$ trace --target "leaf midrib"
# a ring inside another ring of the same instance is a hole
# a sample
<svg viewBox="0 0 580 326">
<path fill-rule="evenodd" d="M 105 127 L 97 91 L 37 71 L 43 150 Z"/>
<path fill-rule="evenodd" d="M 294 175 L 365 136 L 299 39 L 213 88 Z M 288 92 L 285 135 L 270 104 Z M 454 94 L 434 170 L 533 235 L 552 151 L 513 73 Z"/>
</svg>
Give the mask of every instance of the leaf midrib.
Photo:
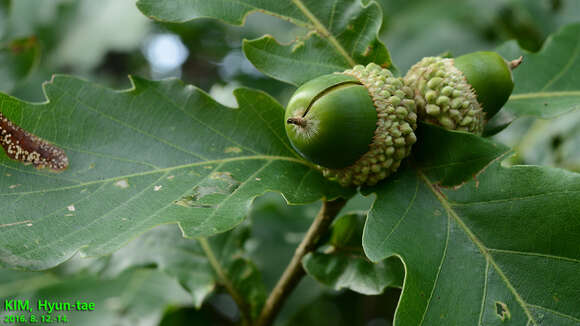
<svg viewBox="0 0 580 326">
<path fill-rule="evenodd" d="M 542 98 L 559 97 L 576 96 L 580 96 L 580 91 L 554 91 L 552 92 L 536 92 L 522 93 L 514 94 L 509 97 L 509 101 L 523 100 L 535 98 Z"/>
<path fill-rule="evenodd" d="M 105 183 L 136 177 L 168 172 L 170 171 L 189 168 L 199 166 L 215 164 L 219 164 L 238 161 L 263 160 L 275 161 L 275 160 L 292 162 L 301 164 L 314 169 L 315 167 L 311 164 L 303 160 L 297 158 L 271 155 L 255 155 L 253 156 L 241 156 L 237 157 L 220 159 L 203 161 L 163 168 L 142 172 L 124 175 L 103 179 L 96 180 L 63 187 L 30 191 L 26 192 L 0 193 L 0 197 L 4 196 L 25 195 L 74 189 L 91 185 Z"/>
<path fill-rule="evenodd" d="M 429 180 L 427 176 L 420 171 L 417 171 L 418 175 L 425 183 L 433 193 L 447 212 L 456 222 L 480 251 L 485 258 L 487 263 L 492 265 L 509 290 L 514 296 L 516 300 L 520 305 L 528 318 L 534 325 L 539 325 L 529 310 L 527 304 L 513 286 L 503 271 L 495 261 L 487 248 L 468 227 L 455 210 L 451 206 L 449 202 L 440 191 L 436 189 L 433 183 Z"/>
</svg>

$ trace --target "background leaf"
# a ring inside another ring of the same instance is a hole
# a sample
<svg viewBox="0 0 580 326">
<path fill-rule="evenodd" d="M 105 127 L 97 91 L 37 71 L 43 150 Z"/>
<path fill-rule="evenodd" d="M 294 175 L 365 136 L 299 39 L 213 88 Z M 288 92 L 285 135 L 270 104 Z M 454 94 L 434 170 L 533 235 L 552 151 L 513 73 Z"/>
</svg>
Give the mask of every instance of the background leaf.
<svg viewBox="0 0 580 326">
<path fill-rule="evenodd" d="M 86 73 L 97 66 L 109 51 L 121 52 L 133 50 L 142 46 L 142 42 L 151 27 L 151 23 L 134 8 L 134 1 L 124 0 L 105 0 L 98 3 L 84 0 L 75 4 L 75 13 L 67 23 L 67 27 L 62 32 L 67 34 L 62 37 L 63 41 L 59 43 L 50 56 L 50 63 L 58 67 L 67 66 L 74 67 L 81 72 Z M 36 10 L 32 6 L 38 6 L 33 2 L 29 2 L 27 10 Z M 116 22 L 120 20 L 125 21 L 121 29 Z M 100 12 L 96 16 L 95 12 Z"/>
<path fill-rule="evenodd" d="M 548 38 L 541 51 L 536 54 L 526 53 L 517 47 L 516 42 L 510 42 L 499 48 L 498 52 L 506 59 L 516 58 L 520 55 L 524 55 L 524 63 L 514 71 L 515 88 L 509 100 L 505 105 L 504 109 L 519 116 L 534 116 L 544 118 L 551 118 L 579 107 L 580 99 L 580 24 L 573 24 L 561 29 L 559 32 Z"/>
<path fill-rule="evenodd" d="M 283 130 L 283 109 L 270 97 L 262 93 L 241 88 L 235 92 L 240 109 L 233 109 L 221 106 L 200 90 L 175 80 L 154 82 L 133 78 L 135 88 L 125 91 L 114 91 L 69 77 L 57 77 L 44 87 L 50 102 L 38 105 L 28 104 L 6 96 L 0 96 L 0 102 L 3 114 L 20 126 L 63 147 L 70 159 L 70 169 L 60 174 L 38 171 L 7 159 L 4 152 L 0 153 L 0 196 L 6 199 L 0 201 L 0 261 L 2 265 L 36 269 L 49 268 L 67 259 L 80 248 L 88 255 L 102 255 L 117 249 L 128 240 L 159 224 L 178 222 L 186 236 L 193 237 L 211 235 L 229 230 L 241 222 L 253 198 L 269 190 L 281 191 L 289 202 L 300 203 L 314 201 L 323 197 L 349 196 L 353 192 L 327 180 L 309 164 L 298 158 L 291 149 Z"/>
<path fill-rule="evenodd" d="M 0 90 L 7 92 L 12 90 L 18 83 L 28 76 L 38 61 L 39 58 L 40 48 L 35 37 L 28 37 L 30 38 L 19 39 L 8 41 L 4 41 L 0 40 Z"/>
<path fill-rule="evenodd" d="M 40 47 L 36 37 L 28 35 L 14 35 L 11 31 L 10 27 L 11 9 L 15 4 L 9 0 L 0 0 L 0 91 L 7 92 L 11 91 L 28 76 L 39 61 L 40 53 Z"/>
<path fill-rule="evenodd" d="M 395 179 L 376 189 L 377 197 L 365 226 L 363 245 L 369 258 L 378 261 L 396 254 L 401 256 L 406 265 L 406 277 L 401 300 L 396 315 L 396 322 L 406 325 L 445 323 L 461 325 L 498 324 L 502 323 L 502 311 L 509 311 L 509 322 L 518 325 L 577 325 L 579 318 L 577 307 L 580 303 L 580 289 L 568 285 L 580 283 L 580 250 L 575 244 L 576 235 L 580 230 L 579 210 L 580 176 L 566 171 L 542 167 L 523 166 L 504 168 L 497 160 L 473 180 L 456 189 L 442 188 L 435 183 L 430 171 L 408 169 L 399 173 Z"/>
<path fill-rule="evenodd" d="M 10 1 L 5 0 L 2 2 L 10 5 L 5 8 L 5 15 L 0 17 L 0 34 L 4 31 L 4 39 L 0 36 L 0 42 L 3 46 L 14 40 L 33 39 L 36 46 L 41 50 L 35 59 L 33 69 L 11 89 L 4 88 L 0 90 L 21 98 L 34 101 L 44 101 L 44 96 L 39 85 L 50 78 L 55 73 L 75 74 L 114 86 L 125 86 L 128 73 L 148 76 L 148 67 L 143 68 L 147 61 L 141 53 L 141 46 L 145 51 L 148 47 L 146 40 L 155 37 L 158 31 L 151 22 L 136 9 L 134 0 L 101 0 L 97 6 L 93 1 L 82 0 L 74 1 L 63 0 L 45 1 L 26 0 Z"/>
<path fill-rule="evenodd" d="M 223 280 L 218 276 L 197 240 L 183 238 L 177 227 L 173 225 L 163 225 L 149 231 L 111 255 L 106 267 L 100 272 L 107 276 L 116 276 L 129 268 L 149 266 L 154 265 L 160 270 L 177 279 L 183 287 L 191 293 L 196 307 L 200 308 L 205 299 L 215 289 L 216 285 L 223 285 Z M 244 257 L 243 246 L 249 234 L 248 228 L 241 226 L 229 232 L 209 238 L 208 242 L 226 276 L 228 281 L 250 306 L 253 317 L 257 315 L 266 297 L 265 287 L 262 283 L 260 273 L 248 259 Z"/>
<path fill-rule="evenodd" d="M 46 300 L 50 302 L 80 302 L 94 303 L 95 311 L 72 311 L 64 313 L 53 312 L 51 316 L 66 315 L 69 325 L 103 325 L 103 323 L 110 325 L 158 325 L 167 306 L 175 305 L 187 305 L 191 299 L 187 292 L 183 290 L 175 280 L 158 271 L 138 269 L 121 274 L 116 279 L 104 280 L 90 276 L 78 276 L 71 278 L 61 279 L 47 272 L 41 273 L 28 273 L 0 270 L 0 299 L 4 300 L 13 299 L 28 300 L 35 316 L 40 319 L 40 313 L 36 308 L 37 302 Z M 5 316 L 15 313 L 3 309 L 0 317 L 3 321 Z"/>
<path fill-rule="evenodd" d="M 459 56 L 473 51 L 492 50 L 499 44 L 514 39 L 522 48 L 532 52 L 538 52 L 547 37 L 565 25 L 578 22 L 580 15 L 580 2 L 573 0 L 538 1 L 514 0 L 492 0 L 488 1 L 470 0 L 459 1 L 453 0 L 440 0 L 436 2 L 428 0 L 405 1 L 401 0 L 377 0 L 384 9 L 384 22 L 380 34 L 380 40 L 388 44 L 393 60 L 403 73 L 411 66 L 425 56 L 432 56 L 447 52 L 454 56 Z"/>
<path fill-rule="evenodd" d="M 352 325 L 366 321 L 390 321 L 398 299 L 399 289 L 388 288 L 382 295 L 372 296 L 366 296 L 350 291 L 336 291 L 307 274 L 289 296 L 276 320 L 275 325 L 319 325 L 329 323 L 342 326 Z M 320 202 L 302 206 L 287 205 L 279 194 L 270 193 L 256 199 L 249 214 L 251 225 L 252 233 L 245 246 L 249 257 L 255 262 L 262 274 L 268 290 L 273 288 L 320 207 Z M 359 213 L 365 212 L 369 209 L 374 196 L 365 197 L 358 195 L 351 199 L 341 211 L 342 214 Z M 360 246 L 361 237 L 358 241 Z"/>
<path fill-rule="evenodd" d="M 392 0 L 381 0 L 380 4 L 384 9 L 384 22 L 380 37 L 389 47 L 393 61 L 404 75 L 408 69 L 422 58 L 428 56 L 436 56 L 447 51 L 454 56 L 470 52 L 493 47 L 494 43 L 489 40 L 489 31 L 482 31 L 482 24 L 493 16 L 492 9 L 496 7 L 496 3 L 488 1 L 482 6 L 480 1 L 464 0 L 466 1 L 446 0 L 433 1 L 425 0 L 406 1 Z"/>
<path fill-rule="evenodd" d="M 279 2 L 252 0 L 241 3 L 236 1 L 226 0 L 208 2 L 204 1 L 182 1 L 170 3 L 150 0 L 138 0 L 137 5 L 144 14 L 154 19 L 163 21 L 180 22 L 205 17 L 217 18 L 231 24 L 242 24 L 247 14 L 255 11 L 278 17 L 304 29 L 306 34 L 288 45 L 281 45 L 270 35 L 256 40 L 244 42 L 244 52 L 248 58 L 260 71 L 272 77 L 294 85 L 299 85 L 317 76 L 347 69 L 358 63 L 365 64 L 373 62 L 392 69 L 392 64 L 387 49 L 378 39 L 377 35 L 382 22 L 382 12 L 379 5 L 372 0 L 367 6 L 358 1 L 341 0 L 332 2 L 309 0 L 294 0 L 290 2 Z"/>
<path fill-rule="evenodd" d="M 0 39 L 4 38 L 3 37 L 6 32 L 6 25 L 5 21 L 8 16 L 11 3 L 11 1 L 9 0 L 0 0 Z"/>
<path fill-rule="evenodd" d="M 279 194 L 269 193 L 256 199 L 247 217 L 251 222 L 251 233 L 250 238 L 246 243 L 246 248 L 248 255 L 255 264 L 262 274 L 265 285 L 268 293 L 272 290 L 291 258 L 297 246 L 311 223 L 313 218 L 321 206 L 319 202 L 301 206 L 287 205 Z M 290 319 L 302 309 L 316 301 L 325 293 L 324 287 L 311 278 L 306 277 L 298 285 L 288 298 L 276 320 L 276 325 L 288 325 Z"/>
<path fill-rule="evenodd" d="M 537 119 L 530 117 L 521 118 L 514 122 L 507 131 L 500 133 L 496 138 L 500 141 L 513 147 L 517 155 L 509 157 L 509 164 L 545 165 L 567 169 L 576 172 L 580 172 L 580 110 L 575 110 L 551 120 Z"/>
<path fill-rule="evenodd" d="M 329 241 L 318 250 L 307 254 L 303 260 L 303 266 L 306 272 L 320 282 L 337 290 L 347 288 L 359 293 L 369 295 L 376 295 L 382 293 L 386 287 L 401 287 L 404 276 L 404 269 L 399 259 L 394 257 L 375 263 L 368 260 L 364 254 L 361 241 L 363 228 L 366 218 L 366 214 L 347 214 L 336 219 L 331 228 L 331 235 Z"/>
</svg>

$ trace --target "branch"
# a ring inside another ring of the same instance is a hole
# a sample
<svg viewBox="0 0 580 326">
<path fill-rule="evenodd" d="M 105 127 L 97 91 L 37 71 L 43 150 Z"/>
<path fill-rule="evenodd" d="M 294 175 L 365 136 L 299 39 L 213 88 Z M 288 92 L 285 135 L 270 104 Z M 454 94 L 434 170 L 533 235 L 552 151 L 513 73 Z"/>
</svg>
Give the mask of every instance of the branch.
<svg viewBox="0 0 580 326">
<path fill-rule="evenodd" d="M 238 292 L 230 280 L 225 273 L 220 263 L 217 259 L 209 243 L 206 238 L 199 238 L 198 240 L 212 267 L 216 273 L 220 281 L 232 297 L 238 307 L 242 321 L 242 325 L 251 325 L 251 318 L 250 307 L 244 299 Z"/>
<path fill-rule="evenodd" d="M 317 215 L 304 238 L 297 248 L 292 259 L 268 298 L 256 323 L 257 326 L 270 326 L 280 310 L 284 302 L 305 274 L 301 261 L 304 256 L 315 249 L 318 242 L 321 237 L 329 228 L 332 221 L 345 204 L 346 200 L 340 198 L 332 201 L 323 201 L 323 205 Z"/>
</svg>

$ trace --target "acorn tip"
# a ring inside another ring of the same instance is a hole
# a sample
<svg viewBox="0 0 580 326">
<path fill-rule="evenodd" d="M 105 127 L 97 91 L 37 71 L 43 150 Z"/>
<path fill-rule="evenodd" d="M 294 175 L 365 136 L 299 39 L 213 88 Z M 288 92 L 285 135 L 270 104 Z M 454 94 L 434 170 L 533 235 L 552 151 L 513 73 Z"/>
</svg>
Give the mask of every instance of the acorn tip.
<svg viewBox="0 0 580 326">
<path fill-rule="evenodd" d="M 523 61 L 523 56 L 521 56 L 518 58 L 513 60 L 508 63 L 510 70 L 513 70 L 519 66 Z"/>
<path fill-rule="evenodd" d="M 293 118 L 288 118 L 286 122 L 288 124 L 293 124 L 301 127 L 305 127 L 306 125 L 306 119 L 299 117 L 291 117 Z"/>
</svg>

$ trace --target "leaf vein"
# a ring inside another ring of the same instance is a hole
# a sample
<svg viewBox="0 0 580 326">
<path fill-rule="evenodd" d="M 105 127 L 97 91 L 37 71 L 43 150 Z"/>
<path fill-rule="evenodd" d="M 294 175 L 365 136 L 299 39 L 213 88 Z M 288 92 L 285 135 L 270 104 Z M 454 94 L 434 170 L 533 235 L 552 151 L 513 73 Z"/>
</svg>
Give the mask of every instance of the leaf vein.
<svg viewBox="0 0 580 326">
<path fill-rule="evenodd" d="M 556 256 L 548 254 L 539 253 L 533 252 L 528 252 L 512 250 L 488 248 L 488 251 L 506 254 L 529 256 L 541 257 L 550 259 L 567 261 L 576 263 L 580 263 L 579 259 L 570 258 L 568 257 Z"/>
<path fill-rule="evenodd" d="M 161 92 L 156 88 L 152 88 L 154 92 L 163 98 L 171 104 L 176 109 L 200 124 L 211 131 L 215 132 L 215 133 L 231 143 L 247 150 L 252 153 L 261 154 L 252 149 L 242 145 L 230 137 L 227 136 L 221 132 L 189 112 L 185 110 L 181 107 L 172 99 L 165 94 Z M 191 96 L 191 92 L 188 96 L 188 101 Z M 228 110 L 233 110 L 232 108 Z"/>
<path fill-rule="evenodd" d="M 345 67 L 331 64 L 327 64 L 319 62 L 315 62 L 302 60 L 298 60 L 294 59 L 281 55 L 271 52 L 269 52 L 265 50 L 260 48 L 254 47 L 255 50 L 269 55 L 278 58 L 278 60 L 287 62 L 292 63 L 298 63 L 302 66 L 306 65 L 305 64 L 313 66 L 328 68 L 332 69 L 334 71 L 340 71 L 344 70 Z M 250 44 L 251 46 L 251 43 L 247 43 Z"/>
<path fill-rule="evenodd" d="M 450 222 L 451 217 L 448 211 L 447 227 L 447 231 L 444 250 L 441 259 L 434 282 L 433 287 L 430 294 L 421 320 L 419 326 L 423 325 L 426 316 L 429 309 L 430 304 L 436 289 L 437 285 L 447 253 L 447 250 L 449 246 L 450 231 L 451 225 L 451 220 Z"/>
<path fill-rule="evenodd" d="M 254 105 L 249 105 L 249 106 L 264 123 L 268 128 L 275 136 L 286 149 L 288 149 L 290 153 L 292 153 L 295 157 L 299 157 L 293 149 L 288 145 L 287 141 L 272 128 L 271 123 L 268 123 L 260 113 L 256 110 Z M 246 99 L 246 97 L 240 94 L 239 96 L 245 99 Z M 250 103 L 250 100 L 246 102 Z"/>
<path fill-rule="evenodd" d="M 576 318 L 576 317 L 565 314 L 558 311 L 553 310 L 548 308 L 536 305 L 530 304 L 528 304 L 528 306 L 541 310 L 547 311 L 554 314 L 559 316 L 565 318 L 578 322 L 580 322 L 580 318 Z"/>
<path fill-rule="evenodd" d="M 527 317 L 533 321 L 533 324 L 537 324 L 533 316 L 527 307 L 527 303 L 523 299 L 511 283 L 503 271 L 495 261 L 485 245 L 481 241 L 468 227 L 444 196 L 437 190 L 434 187 L 430 180 L 422 172 L 418 172 L 419 175 L 441 203 L 446 210 L 454 219 L 467 235 L 470 239 L 478 248 L 482 255 L 489 261 L 505 284 L 508 289 L 514 296 L 517 302 L 519 303 Z"/>
<path fill-rule="evenodd" d="M 97 249 L 104 248 L 110 243 L 114 242 L 114 240 L 129 233 L 133 233 L 140 226 L 144 224 L 150 220 L 158 214 L 169 207 L 174 204 L 174 201 L 170 201 L 168 204 L 158 209 L 154 212 L 150 214 L 145 218 L 132 225 L 132 227 L 122 232 L 120 232 L 115 236 L 107 239 L 104 243 L 97 247 L 94 247 Z M 210 172 L 209 170 L 207 175 L 197 181 L 193 186 L 189 188 L 177 197 L 181 198 L 187 194 L 192 192 L 193 189 L 208 178 L 212 173 L 222 167 L 226 163 L 221 163 L 215 166 Z"/>
<path fill-rule="evenodd" d="M 83 225 L 83 227 L 69 233 L 62 237 L 50 242 L 45 243 L 44 245 L 40 245 L 31 249 L 18 253 L 19 255 L 23 256 L 40 250 L 49 247 L 54 244 L 60 242 L 66 242 L 65 240 L 78 233 L 85 230 L 90 226 L 110 215 L 118 209 L 127 205 L 127 203 L 135 200 L 141 196 L 155 184 L 168 174 L 167 172 L 161 176 L 153 182 L 143 188 L 142 190 L 131 197 L 118 206 L 117 206 L 106 213 L 96 218 L 88 224 Z M 105 184 L 98 188 L 101 189 Z"/>
<path fill-rule="evenodd" d="M 576 45 L 572 54 L 569 60 L 568 61 L 563 67 L 560 72 L 557 73 L 552 79 L 547 82 L 545 86 L 540 90 L 543 91 L 550 87 L 553 83 L 560 79 L 575 61 L 578 56 L 580 52 L 580 38 L 576 43 Z"/>
<path fill-rule="evenodd" d="M 302 2 L 301 0 L 291 0 L 303 13 L 313 24 L 318 34 L 327 39 L 347 61 L 351 67 L 357 64 L 352 57 L 348 54 L 344 48 L 338 41 L 330 32 L 310 11 Z"/>
<path fill-rule="evenodd" d="M 300 192 L 304 182 L 305 179 L 306 181 L 306 177 L 314 170 L 310 169 L 302 176 L 302 177 L 300 181 L 297 186 L 295 191 L 298 193 Z"/>
<path fill-rule="evenodd" d="M 484 313 L 485 311 L 485 303 L 487 296 L 487 290 L 488 276 L 489 268 L 490 264 L 488 259 L 486 259 L 486 264 L 484 276 L 483 294 L 482 299 L 480 310 L 480 314 L 478 324 L 478 326 L 483 326 L 482 322 Z"/>
<path fill-rule="evenodd" d="M 248 184 L 250 179 L 254 178 L 259 173 L 263 170 L 273 162 L 272 160 L 267 160 L 265 164 L 250 175 L 241 183 L 239 187 L 238 187 L 224 198 L 208 216 L 200 223 L 199 227 L 203 227 L 203 226 L 206 222 L 214 217 L 217 211 L 221 208 L 224 203 L 228 201 L 242 188 Z"/>
<path fill-rule="evenodd" d="M 580 96 L 580 91 L 556 91 L 554 92 L 544 92 L 524 93 L 514 94 L 510 96 L 509 101 L 526 100 L 526 99 L 537 98 L 561 97 L 574 96 Z"/>
<path fill-rule="evenodd" d="M 380 246 L 378 247 L 383 247 L 385 243 L 395 231 L 406 217 L 408 216 L 408 213 L 416 200 L 419 189 L 419 182 L 417 179 L 415 191 L 412 198 L 409 203 L 404 213 L 399 219 L 390 232 L 385 237 L 381 242 Z"/>
<path fill-rule="evenodd" d="M 159 169 L 160 167 L 153 164 L 147 162 L 143 162 L 129 159 L 128 158 L 120 157 L 108 154 L 95 152 L 86 150 L 79 148 L 75 148 L 64 146 L 60 146 L 61 148 L 70 150 L 95 156 L 105 158 L 122 162 L 133 163 L 146 166 L 153 169 Z"/>
<path fill-rule="evenodd" d="M 249 14 L 253 11 L 261 12 L 262 13 L 276 17 L 281 19 L 286 20 L 298 26 L 304 27 L 309 29 L 314 27 L 312 25 L 307 22 L 304 22 L 295 18 L 277 13 L 261 8 L 255 6 L 249 3 L 243 1 L 237 0 L 229 0 L 246 6 L 252 9 L 248 12 L 247 12 L 245 16 Z"/>
<path fill-rule="evenodd" d="M 365 19 L 364 24 L 362 28 L 360 28 L 361 33 L 358 33 L 357 38 L 355 42 L 352 47 L 350 55 L 353 56 L 354 56 L 354 52 L 355 52 L 362 37 L 363 33 L 367 27 L 369 22 L 369 19 Z"/>
<path fill-rule="evenodd" d="M 466 206 L 482 204 L 491 204 L 511 202 L 523 200 L 531 199 L 539 197 L 556 195 L 567 194 L 580 193 L 580 190 L 566 190 L 562 191 L 556 191 L 530 195 L 518 197 L 513 197 L 498 199 L 488 200 L 484 201 L 464 202 L 450 202 L 452 206 Z"/>
<path fill-rule="evenodd" d="M 301 164 L 313 168 L 315 168 L 306 161 L 290 157 L 278 156 L 259 155 L 255 156 L 244 156 L 222 159 L 212 160 L 197 162 L 181 165 L 142 172 L 120 176 L 86 182 L 64 187 L 38 190 L 25 192 L 0 193 L 0 197 L 5 196 L 10 196 L 24 194 L 32 194 L 68 190 L 95 184 L 105 183 L 112 181 L 117 181 L 123 179 L 160 173 L 174 170 L 219 163 L 224 162 L 228 162 L 248 160 L 274 160 L 287 161 Z"/>
<path fill-rule="evenodd" d="M 14 167 L 7 164 L 1 161 L 0 162 L 0 166 L 2 166 L 13 171 L 16 171 L 23 174 L 32 175 L 49 178 L 57 180 L 69 182 L 74 183 L 78 183 L 81 181 L 75 179 L 69 178 L 65 178 L 59 175 L 38 172 L 35 170 L 25 170 L 18 167 Z M 0 193 L 0 196 L 5 195 L 7 194 L 5 193 Z M 18 193 L 8 193 L 8 195 L 16 194 Z M 19 164 L 19 166 L 23 166 L 25 165 Z"/>
<path fill-rule="evenodd" d="M 198 154 L 187 150 L 165 139 L 146 132 L 134 126 L 98 110 L 91 105 L 82 101 L 78 96 L 71 93 L 67 90 L 56 85 L 57 84 L 52 84 L 52 86 L 59 89 L 70 96 L 76 101 L 82 104 L 90 110 L 109 120 L 127 128 L 129 128 L 143 135 L 167 145 L 185 153 L 189 154 L 202 160 L 208 159 Z M 132 100 L 135 98 L 134 96 Z"/>
</svg>

